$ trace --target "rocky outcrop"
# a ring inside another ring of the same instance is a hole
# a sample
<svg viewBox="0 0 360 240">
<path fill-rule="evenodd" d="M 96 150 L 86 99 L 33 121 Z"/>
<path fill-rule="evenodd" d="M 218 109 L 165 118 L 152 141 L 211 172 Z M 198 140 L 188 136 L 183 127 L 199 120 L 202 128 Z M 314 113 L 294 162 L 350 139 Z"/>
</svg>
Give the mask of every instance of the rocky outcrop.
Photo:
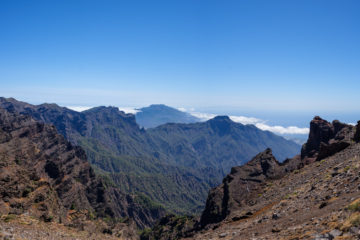
<svg viewBox="0 0 360 240">
<path fill-rule="evenodd" d="M 258 154 L 250 161 L 242 166 L 234 167 L 231 169 L 231 173 L 224 178 L 223 183 L 219 186 L 210 190 L 207 200 L 205 209 L 201 217 L 201 224 L 203 228 L 206 225 L 219 222 L 226 218 L 231 212 L 241 207 L 244 197 L 255 187 L 266 179 L 266 178 L 279 176 L 284 173 L 284 169 L 272 154 L 271 149 L 266 149 L 265 151 Z"/>
<path fill-rule="evenodd" d="M 141 240 L 149 240 L 156 239 L 167 240 L 180 239 L 190 237 L 194 235 L 198 229 L 194 228 L 194 226 L 197 226 L 199 222 L 199 217 L 191 216 L 179 216 L 169 213 L 161 219 L 157 221 L 151 230 L 145 230 L 140 234 Z"/>
<path fill-rule="evenodd" d="M 123 193 L 118 189 L 108 185 L 100 178 L 96 176 L 87 159 L 85 151 L 80 147 L 75 147 L 61 135 L 57 133 L 55 126 L 37 122 L 28 115 L 24 116 L 14 112 L 9 112 L 0 107 L 0 198 L 2 202 L 0 210 L 3 215 L 11 213 L 18 214 L 26 213 L 43 220 L 60 222 L 66 225 L 74 225 L 79 226 L 82 220 L 87 220 L 97 217 L 103 218 L 107 217 L 116 218 L 133 217 L 138 226 L 143 228 L 151 225 L 163 214 L 160 209 L 150 211 L 134 201 L 134 196 Z"/>
<path fill-rule="evenodd" d="M 289 158 L 282 162 L 281 165 L 284 166 L 284 171 L 287 172 L 291 172 L 302 167 L 301 161 L 301 157 L 300 154 L 293 157 L 294 158 Z"/>
<path fill-rule="evenodd" d="M 310 130 L 309 137 L 307 143 L 303 145 L 301 152 L 302 163 L 306 165 L 317 160 L 318 161 L 334 154 L 346 148 L 351 145 L 351 140 L 354 136 L 354 132 L 355 130 L 354 126 L 342 123 L 337 120 L 335 120 L 331 123 L 317 116 L 310 122 Z"/>
<path fill-rule="evenodd" d="M 356 127 L 356 131 L 354 135 L 354 139 L 353 137 L 354 141 L 355 141 L 359 142 L 360 140 L 360 121 L 358 121 Z"/>
</svg>

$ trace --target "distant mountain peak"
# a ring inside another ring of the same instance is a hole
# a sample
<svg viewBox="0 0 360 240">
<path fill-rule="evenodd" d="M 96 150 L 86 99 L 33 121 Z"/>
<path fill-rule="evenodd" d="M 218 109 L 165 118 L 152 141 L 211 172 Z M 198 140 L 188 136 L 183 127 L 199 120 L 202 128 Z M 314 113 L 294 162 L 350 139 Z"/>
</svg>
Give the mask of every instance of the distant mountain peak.
<svg viewBox="0 0 360 240">
<path fill-rule="evenodd" d="M 144 107 L 135 110 L 141 110 L 136 115 L 136 120 L 139 125 L 148 128 L 156 127 L 168 123 L 191 123 L 200 122 L 200 119 L 187 113 L 171 107 L 167 106 L 163 104 L 153 104 L 148 107 Z"/>
<path fill-rule="evenodd" d="M 224 115 L 222 116 L 217 116 L 212 119 L 209 120 L 209 121 L 213 120 L 214 121 L 218 121 L 225 120 L 232 121 L 229 117 L 229 116 Z"/>
</svg>

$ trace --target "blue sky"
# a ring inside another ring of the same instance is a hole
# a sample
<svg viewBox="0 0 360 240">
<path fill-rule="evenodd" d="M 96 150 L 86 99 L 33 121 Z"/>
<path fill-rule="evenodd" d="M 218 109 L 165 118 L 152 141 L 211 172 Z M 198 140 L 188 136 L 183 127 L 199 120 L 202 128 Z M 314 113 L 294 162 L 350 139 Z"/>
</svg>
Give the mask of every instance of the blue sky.
<svg viewBox="0 0 360 240">
<path fill-rule="evenodd" d="M 128 107 L 141 107 L 156 103 L 161 103 L 175 107 L 203 109 L 209 113 L 213 113 L 262 118 L 275 125 L 306 127 L 314 115 L 326 116 L 331 120 L 336 118 L 345 122 L 353 122 L 359 119 L 360 81 L 360 0 L 338 1 L 242 1 L 210 0 L 138 1 L 31 1 L 4 0 L 0 2 L 0 95 L 15 98 L 32 103 L 55 102 L 64 106 L 86 106 L 109 105 Z M 299 121 L 297 116 L 306 116 L 307 120 Z"/>
</svg>

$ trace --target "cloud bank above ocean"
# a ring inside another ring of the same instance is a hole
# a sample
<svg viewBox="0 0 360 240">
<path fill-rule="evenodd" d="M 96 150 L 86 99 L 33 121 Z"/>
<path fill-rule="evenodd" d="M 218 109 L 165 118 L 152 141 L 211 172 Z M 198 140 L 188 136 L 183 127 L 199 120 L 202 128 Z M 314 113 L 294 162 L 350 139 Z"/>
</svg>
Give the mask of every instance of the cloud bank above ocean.
<svg viewBox="0 0 360 240">
<path fill-rule="evenodd" d="M 260 129 L 265 131 L 269 131 L 280 134 L 308 134 L 309 132 L 309 128 L 301 128 L 294 126 L 285 127 L 279 126 L 269 126 L 269 125 L 265 123 L 268 121 L 252 117 L 236 116 L 229 116 L 232 121 L 239 123 L 246 124 L 244 125 L 250 124 L 254 125 Z M 201 121 L 206 121 L 213 118 L 217 116 L 216 114 L 203 113 L 197 112 L 188 112 L 192 115 L 201 119 Z"/>
</svg>

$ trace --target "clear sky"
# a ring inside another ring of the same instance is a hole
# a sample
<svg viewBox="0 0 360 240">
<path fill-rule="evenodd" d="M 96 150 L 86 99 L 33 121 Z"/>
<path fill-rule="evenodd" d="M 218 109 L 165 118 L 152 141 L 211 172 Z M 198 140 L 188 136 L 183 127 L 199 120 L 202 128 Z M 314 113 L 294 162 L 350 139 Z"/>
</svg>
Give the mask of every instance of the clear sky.
<svg viewBox="0 0 360 240">
<path fill-rule="evenodd" d="M 55 102 L 64 106 L 86 106 L 109 105 L 129 107 L 141 107 L 160 102 L 177 108 L 191 108 L 216 107 L 215 112 L 225 108 L 241 109 L 236 114 L 267 119 L 266 113 L 278 113 L 283 116 L 301 114 L 312 116 L 317 113 L 336 117 L 347 116 L 343 121 L 353 122 L 359 119 L 360 85 L 360 0 L 333 1 L 329 0 L 293 1 L 193 0 L 95 1 L 87 0 L 55 1 L 1 0 L 0 7 L 0 96 L 12 97 L 32 103 Z M 290 122 L 286 125 L 308 125 L 309 119 L 303 123 Z"/>
</svg>

